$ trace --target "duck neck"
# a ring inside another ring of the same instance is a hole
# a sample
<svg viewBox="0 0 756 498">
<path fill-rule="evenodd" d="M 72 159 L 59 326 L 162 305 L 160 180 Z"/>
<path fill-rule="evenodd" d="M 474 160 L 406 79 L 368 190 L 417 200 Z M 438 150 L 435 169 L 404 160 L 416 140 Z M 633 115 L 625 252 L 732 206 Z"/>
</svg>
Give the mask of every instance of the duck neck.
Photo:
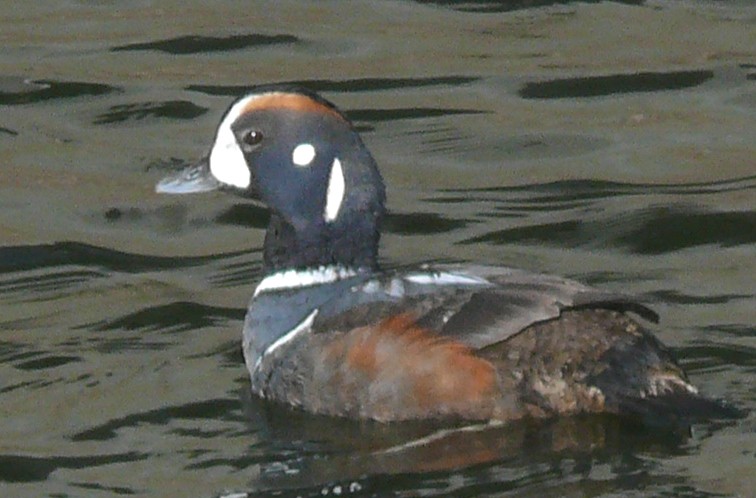
<svg viewBox="0 0 756 498">
<path fill-rule="evenodd" d="M 379 218 L 370 215 L 358 216 L 332 224 L 310 225 L 297 228 L 274 212 L 269 223 L 265 238 L 263 260 L 263 274 L 268 275 L 289 270 L 311 270 L 321 268 L 340 268 L 357 272 L 377 270 L 377 253 L 379 238 Z"/>
</svg>

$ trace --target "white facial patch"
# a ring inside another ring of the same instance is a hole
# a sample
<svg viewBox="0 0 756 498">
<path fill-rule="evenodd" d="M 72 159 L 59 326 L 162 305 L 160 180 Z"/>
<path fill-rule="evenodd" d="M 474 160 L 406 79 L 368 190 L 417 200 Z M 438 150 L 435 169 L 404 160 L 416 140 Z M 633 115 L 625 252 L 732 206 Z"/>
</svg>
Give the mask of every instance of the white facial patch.
<svg viewBox="0 0 756 498">
<path fill-rule="evenodd" d="M 295 147 L 292 153 L 292 161 L 295 166 L 306 167 L 310 165 L 315 157 L 316 153 L 314 146 L 308 143 L 303 143 Z"/>
<path fill-rule="evenodd" d="M 259 97 L 255 95 L 242 99 L 231 107 L 218 128 L 215 140 L 209 156 L 209 165 L 212 175 L 220 182 L 242 189 L 249 187 L 251 180 L 251 175 L 245 158 L 242 151 L 237 142 L 231 127 L 233 123 L 237 120 L 251 101 Z"/>
<path fill-rule="evenodd" d="M 337 217 L 344 198 L 345 190 L 345 181 L 341 165 L 339 159 L 335 158 L 332 166 L 327 189 L 325 209 L 324 210 L 324 218 L 326 222 L 333 222 Z"/>
</svg>

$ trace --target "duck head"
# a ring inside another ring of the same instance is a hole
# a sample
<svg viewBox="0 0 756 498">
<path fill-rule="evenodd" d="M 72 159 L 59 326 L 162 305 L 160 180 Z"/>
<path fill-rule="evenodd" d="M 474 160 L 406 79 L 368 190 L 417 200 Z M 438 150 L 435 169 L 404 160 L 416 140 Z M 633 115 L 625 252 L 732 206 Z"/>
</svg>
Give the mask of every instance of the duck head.
<svg viewBox="0 0 756 498">
<path fill-rule="evenodd" d="M 331 103 L 316 94 L 300 88 L 285 86 L 264 86 L 256 88 L 232 104 L 221 119 L 209 154 L 197 164 L 159 182 L 155 190 L 160 193 L 180 194 L 221 190 L 234 192 L 263 204 L 271 210 L 271 219 L 266 235 L 264 254 L 264 272 L 269 273 L 285 270 L 336 266 L 354 269 L 376 269 L 380 223 L 384 214 L 385 195 L 384 184 L 375 162 L 348 118 Z"/>
</svg>

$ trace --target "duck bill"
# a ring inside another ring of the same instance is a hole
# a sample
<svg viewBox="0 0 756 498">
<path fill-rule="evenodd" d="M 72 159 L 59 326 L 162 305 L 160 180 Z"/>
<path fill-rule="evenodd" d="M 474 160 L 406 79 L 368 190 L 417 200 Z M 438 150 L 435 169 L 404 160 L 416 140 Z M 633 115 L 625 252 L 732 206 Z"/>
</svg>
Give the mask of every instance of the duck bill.
<svg viewBox="0 0 756 498">
<path fill-rule="evenodd" d="M 208 158 L 206 157 L 196 164 L 165 178 L 158 183 L 155 188 L 156 193 L 181 194 L 207 192 L 219 189 L 222 185 L 213 176 L 210 171 Z"/>
</svg>

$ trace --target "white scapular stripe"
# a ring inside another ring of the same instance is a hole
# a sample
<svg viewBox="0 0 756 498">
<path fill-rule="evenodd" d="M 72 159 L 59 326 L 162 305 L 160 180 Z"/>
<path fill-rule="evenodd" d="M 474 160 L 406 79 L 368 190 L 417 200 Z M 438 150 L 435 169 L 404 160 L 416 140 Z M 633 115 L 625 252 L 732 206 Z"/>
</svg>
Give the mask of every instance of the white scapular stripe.
<svg viewBox="0 0 756 498">
<path fill-rule="evenodd" d="M 443 272 L 435 272 L 421 273 L 408 273 L 404 278 L 408 281 L 416 284 L 425 285 L 490 285 L 491 283 L 487 280 L 478 276 L 455 273 Z"/>
<path fill-rule="evenodd" d="M 327 189 L 326 202 L 324 212 L 324 217 L 326 222 L 332 222 L 337 218 L 344 198 L 345 190 L 345 181 L 341 164 L 338 158 L 335 158 L 332 166 Z"/>
</svg>

